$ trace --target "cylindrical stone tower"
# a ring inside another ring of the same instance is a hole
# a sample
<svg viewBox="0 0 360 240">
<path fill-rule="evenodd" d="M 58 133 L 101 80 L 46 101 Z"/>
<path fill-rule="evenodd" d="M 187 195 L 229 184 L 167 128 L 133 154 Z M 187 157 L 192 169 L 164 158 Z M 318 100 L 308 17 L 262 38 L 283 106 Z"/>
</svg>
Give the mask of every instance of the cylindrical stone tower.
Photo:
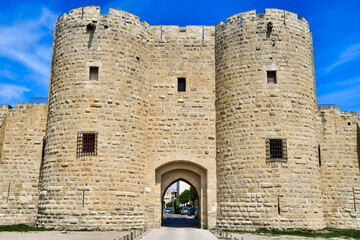
<svg viewBox="0 0 360 240">
<path fill-rule="evenodd" d="M 58 20 L 55 34 L 49 100 L 49 112 L 47 125 L 45 155 L 43 160 L 40 184 L 40 194 L 39 213 L 37 225 L 56 228 L 121 229 L 138 228 L 144 226 L 144 208 L 143 197 L 144 191 L 145 123 L 147 88 L 145 79 L 148 51 L 148 24 L 139 22 L 139 17 L 120 10 L 110 9 L 109 15 L 101 15 L 99 7 L 90 6 L 71 10 L 69 15 L 63 13 Z"/>
<path fill-rule="evenodd" d="M 288 229 L 300 228 L 307 229 L 318 229 L 324 227 L 320 186 L 315 125 L 315 106 L 316 102 L 312 42 L 312 38 L 307 21 L 294 13 L 276 9 L 266 9 L 265 13 L 261 14 L 251 11 L 238 14 L 228 18 L 226 23 L 219 23 L 216 27 L 216 61 L 217 161 L 218 183 L 218 226 L 234 230 L 239 229 L 277 228 Z"/>
</svg>

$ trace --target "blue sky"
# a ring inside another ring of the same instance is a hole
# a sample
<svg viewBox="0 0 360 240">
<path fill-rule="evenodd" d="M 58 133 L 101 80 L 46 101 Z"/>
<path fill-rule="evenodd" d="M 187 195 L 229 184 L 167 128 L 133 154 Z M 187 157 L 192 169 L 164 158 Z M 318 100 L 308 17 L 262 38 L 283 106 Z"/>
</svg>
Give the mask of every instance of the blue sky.
<svg viewBox="0 0 360 240">
<path fill-rule="evenodd" d="M 109 7 L 121 9 L 139 15 L 142 20 L 154 25 L 163 24 L 171 24 L 183 26 L 188 25 L 214 25 L 232 15 L 241 12 L 255 9 L 259 13 L 264 12 L 264 8 L 279 8 L 295 12 L 309 21 L 313 35 L 318 104 L 335 104 L 343 110 L 360 112 L 360 0 L 325 1 L 305 0 L 286 0 L 238 1 L 222 0 L 218 1 L 202 0 L 190 1 L 180 0 L 176 1 L 166 0 L 71 0 L 55 0 L 55 21 L 60 14 L 64 12 L 68 13 L 70 9 L 84 5 L 96 5 L 101 6 L 101 12 L 107 12 Z M 51 39 L 53 0 L 37 0 L 27 1 L 13 0 L 2 2 L 2 7 L 0 11 L 0 104 L 9 104 L 15 107 L 16 102 L 29 101 L 31 97 L 47 97 L 51 59 Z"/>
</svg>

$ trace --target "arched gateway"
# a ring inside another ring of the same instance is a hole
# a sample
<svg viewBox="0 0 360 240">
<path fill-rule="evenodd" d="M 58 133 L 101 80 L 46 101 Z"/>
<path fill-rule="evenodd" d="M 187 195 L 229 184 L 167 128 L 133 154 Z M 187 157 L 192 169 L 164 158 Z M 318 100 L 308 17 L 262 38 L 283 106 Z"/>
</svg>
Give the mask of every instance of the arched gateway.
<svg viewBox="0 0 360 240">
<path fill-rule="evenodd" d="M 163 163 L 154 169 L 154 193 L 148 187 L 145 192 L 149 203 L 153 203 L 153 206 L 148 205 L 145 211 L 147 215 L 145 219 L 145 224 L 147 228 L 152 228 L 161 226 L 162 216 L 162 198 L 167 188 L 173 183 L 179 180 L 187 182 L 194 187 L 198 194 L 199 202 L 199 224 L 201 228 L 207 228 L 215 226 L 216 218 L 216 183 L 209 179 L 209 174 L 216 178 L 214 171 L 210 171 L 202 165 L 191 161 L 183 160 L 176 160 Z M 147 175 L 147 176 L 151 182 L 151 174 Z M 151 199 L 156 199 L 153 201 L 149 200 Z M 211 185 L 208 185 L 210 181 Z"/>
<path fill-rule="evenodd" d="M 136 228 L 158 228 L 161 223 L 161 198 L 166 187 L 175 180 L 182 179 L 193 184 L 199 193 L 201 228 L 220 227 L 233 230 L 255 230 L 260 228 L 301 229 L 320 229 L 324 227 L 360 228 L 358 202 L 359 196 L 360 116 L 350 112 L 341 112 L 338 108 L 317 106 L 314 72 L 312 35 L 307 21 L 294 13 L 278 9 L 267 9 L 260 14 L 253 10 L 234 15 L 214 26 L 193 26 L 151 25 L 128 12 L 109 8 L 109 14 L 101 14 L 100 7 L 88 6 L 74 9 L 58 18 L 54 35 L 51 74 L 48 104 L 20 103 L 16 108 L 0 107 L 0 224 L 25 223 L 49 228 L 118 230 Z"/>
<path fill-rule="evenodd" d="M 176 162 L 174 163 L 170 163 L 163 165 L 156 170 L 156 186 L 160 185 L 161 200 L 164 193 L 169 186 L 173 183 L 179 180 L 182 180 L 192 185 L 196 190 L 199 196 L 199 219 L 200 227 L 207 228 L 207 201 L 206 194 L 207 184 L 206 169 L 202 168 L 201 166 L 197 166 L 191 163 L 185 162 Z M 162 217 L 160 214 L 160 223 Z M 160 205 L 161 209 L 163 207 Z"/>
</svg>

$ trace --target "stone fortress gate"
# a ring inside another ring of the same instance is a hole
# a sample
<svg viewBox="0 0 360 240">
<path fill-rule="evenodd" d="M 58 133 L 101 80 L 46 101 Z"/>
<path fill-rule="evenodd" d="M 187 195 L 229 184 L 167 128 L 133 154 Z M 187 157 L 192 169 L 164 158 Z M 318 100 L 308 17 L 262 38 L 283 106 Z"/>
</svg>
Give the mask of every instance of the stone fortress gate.
<svg viewBox="0 0 360 240">
<path fill-rule="evenodd" d="M 54 39 L 48 104 L 18 103 L 15 110 L 6 105 L 0 105 L 0 224 L 26 223 L 50 228 L 89 229 L 160 228 L 162 214 L 161 201 L 167 187 L 179 180 L 186 181 L 194 187 L 199 195 L 201 228 L 221 227 L 234 230 L 254 230 L 260 228 L 299 229 L 318 229 L 332 227 L 360 229 L 360 157 L 360 117 L 354 112 L 341 112 L 338 107 L 318 107 L 316 98 L 312 38 L 307 21 L 291 12 L 275 9 L 266 9 L 264 14 L 251 11 L 237 14 L 214 26 L 154 26 L 125 11 L 111 8 L 105 16 L 96 5 L 71 9 L 69 14 L 62 14 L 58 19 Z"/>
</svg>

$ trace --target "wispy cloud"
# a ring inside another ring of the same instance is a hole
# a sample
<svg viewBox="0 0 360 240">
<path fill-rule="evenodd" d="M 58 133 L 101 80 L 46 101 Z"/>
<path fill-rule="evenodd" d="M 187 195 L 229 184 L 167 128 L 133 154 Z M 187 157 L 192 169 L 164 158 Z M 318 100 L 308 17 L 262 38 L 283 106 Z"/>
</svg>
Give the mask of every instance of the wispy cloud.
<svg viewBox="0 0 360 240">
<path fill-rule="evenodd" d="M 137 11 L 136 13 L 134 12 L 134 14 L 139 14 L 146 8 L 150 6 L 154 1 L 155 0 L 125 0 L 119 1 L 115 0 L 110 2 L 105 6 L 106 9 L 111 8 L 115 8 L 120 9 L 126 11 L 133 11 L 136 9 Z"/>
<path fill-rule="evenodd" d="M 346 108 L 342 110 L 349 110 L 356 111 L 360 114 L 360 109 L 354 109 L 354 104 L 360 102 L 360 94 L 359 96 L 360 88 L 360 77 L 354 78 L 347 80 L 342 81 L 335 84 L 329 84 L 325 86 L 327 92 L 318 96 L 318 103 L 323 104 L 336 104 L 342 108 Z"/>
<path fill-rule="evenodd" d="M 51 46 L 49 41 L 44 43 L 45 39 L 49 38 L 51 25 L 51 12 L 43 8 L 41 16 L 37 19 L 30 19 L 14 22 L 9 25 L 5 25 L 0 26 L 0 56 L 10 59 L 19 63 L 29 69 L 29 70 L 41 75 L 40 79 L 48 78 L 50 70 L 51 52 Z"/>
<path fill-rule="evenodd" d="M 0 69 L 0 76 L 2 76 L 8 79 L 15 80 L 17 76 L 17 74 L 7 69 Z"/>
<path fill-rule="evenodd" d="M 333 81 L 322 84 L 322 88 L 327 89 L 336 89 L 353 86 L 360 86 L 360 76 L 358 77 L 348 79 L 340 80 L 342 79 L 337 79 L 337 81 Z"/>
<path fill-rule="evenodd" d="M 360 43 L 357 43 L 349 47 L 344 51 L 342 52 L 336 62 L 335 62 L 329 66 L 324 69 L 325 72 L 328 73 L 334 69 L 335 68 L 347 62 L 351 61 L 360 57 Z"/>
<path fill-rule="evenodd" d="M 14 100 L 15 101 L 20 101 L 22 98 L 23 100 L 23 95 L 26 91 L 27 92 L 31 90 L 27 88 L 26 87 L 8 84 L 0 84 L 0 90 L 1 88 L 0 95 L 0 103 L 4 103 L 15 104 Z"/>
</svg>

